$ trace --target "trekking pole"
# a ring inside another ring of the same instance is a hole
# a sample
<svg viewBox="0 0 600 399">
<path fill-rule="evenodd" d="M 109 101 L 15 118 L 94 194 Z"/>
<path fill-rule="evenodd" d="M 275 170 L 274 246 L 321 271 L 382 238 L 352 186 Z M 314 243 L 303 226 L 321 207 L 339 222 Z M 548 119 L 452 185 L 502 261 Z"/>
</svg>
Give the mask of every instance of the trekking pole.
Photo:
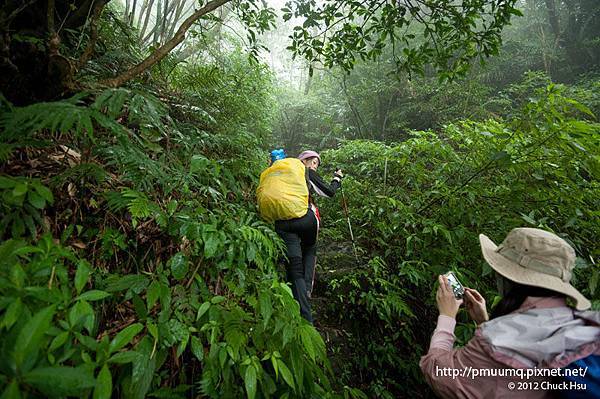
<svg viewBox="0 0 600 399">
<path fill-rule="evenodd" d="M 387 179 L 388 163 L 388 159 L 386 156 L 385 160 L 384 169 L 384 176 L 383 187 L 383 191 L 384 197 L 386 194 L 386 183 Z"/>
<path fill-rule="evenodd" d="M 355 241 L 351 224 L 349 214 L 347 207 L 347 205 L 344 193 L 342 186 L 340 186 L 340 190 L 342 195 L 342 202 L 344 210 L 346 216 L 352 243 L 354 255 L 358 263 L 358 261 L 359 261 L 356 248 Z"/>
</svg>

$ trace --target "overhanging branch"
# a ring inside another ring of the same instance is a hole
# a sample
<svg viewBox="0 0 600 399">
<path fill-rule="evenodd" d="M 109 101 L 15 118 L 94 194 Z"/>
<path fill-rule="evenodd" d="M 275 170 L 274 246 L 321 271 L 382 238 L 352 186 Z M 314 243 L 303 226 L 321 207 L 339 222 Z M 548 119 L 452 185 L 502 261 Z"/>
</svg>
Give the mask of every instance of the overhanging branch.
<svg viewBox="0 0 600 399">
<path fill-rule="evenodd" d="M 213 11 L 224 4 L 232 0 L 214 0 L 207 3 L 206 5 L 195 12 L 183 22 L 177 31 L 174 37 L 158 48 L 154 52 L 141 62 L 115 78 L 106 79 L 100 82 L 101 85 L 112 87 L 118 87 L 154 65 L 164 58 L 173 49 L 184 40 L 186 33 L 193 24 L 201 17 Z"/>
</svg>

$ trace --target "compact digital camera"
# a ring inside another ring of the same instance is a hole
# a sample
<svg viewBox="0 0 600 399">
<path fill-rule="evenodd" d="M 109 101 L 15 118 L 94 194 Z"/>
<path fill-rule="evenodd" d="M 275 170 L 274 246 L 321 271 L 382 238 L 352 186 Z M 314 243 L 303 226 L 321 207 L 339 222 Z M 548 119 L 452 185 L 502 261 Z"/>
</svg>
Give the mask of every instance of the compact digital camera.
<svg viewBox="0 0 600 399">
<path fill-rule="evenodd" d="M 447 279 L 449 285 L 452 290 L 454 295 L 456 299 L 461 299 L 464 295 L 465 290 L 463 286 L 459 281 L 453 272 L 449 271 L 451 272 L 448 272 L 444 275 Z"/>
</svg>

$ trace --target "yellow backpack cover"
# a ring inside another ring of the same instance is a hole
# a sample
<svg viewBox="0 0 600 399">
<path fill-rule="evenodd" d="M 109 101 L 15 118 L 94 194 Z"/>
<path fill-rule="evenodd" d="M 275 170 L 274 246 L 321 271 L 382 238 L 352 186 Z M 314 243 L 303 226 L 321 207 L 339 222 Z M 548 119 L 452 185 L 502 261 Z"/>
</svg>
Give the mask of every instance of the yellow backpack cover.
<svg viewBox="0 0 600 399">
<path fill-rule="evenodd" d="M 287 158 L 276 161 L 268 168 L 261 173 L 259 185 L 256 192 L 257 196 L 259 212 L 262 218 L 269 222 L 273 222 L 277 220 L 287 220 L 302 217 L 307 213 L 309 196 L 306 177 L 306 167 L 301 161 L 295 158 Z"/>
</svg>

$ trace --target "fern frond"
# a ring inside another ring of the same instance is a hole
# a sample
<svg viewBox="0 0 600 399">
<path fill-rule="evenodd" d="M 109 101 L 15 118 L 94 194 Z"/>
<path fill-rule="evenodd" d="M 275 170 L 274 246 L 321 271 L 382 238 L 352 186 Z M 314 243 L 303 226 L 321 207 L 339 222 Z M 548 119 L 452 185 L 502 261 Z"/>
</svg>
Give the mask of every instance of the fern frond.
<svg viewBox="0 0 600 399">
<path fill-rule="evenodd" d="M 152 159 L 138 147 L 131 142 L 126 140 L 125 142 L 105 148 L 101 149 L 101 153 L 105 158 L 108 166 L 113 166 L 121 172 L 123 180 L 129 182 L 133 183 L 135 187 L 146 191 L 150 191 L 158 184 L 160 180 L 168 176 L 167 167 L 164 163 Z"/>
<path fill-rule="evenodd" d="M 0 95 L 0 111 L 4 112 L 8 112 L 12 111 L 13 107 L 13 106 L 5 97 L 1 92 Z"/>
<path fill-rule="evenodd" d="M 168 109 L 159 99 L 147 93 L 133 92 L 130 100 L 128 104 L 130 117 L 133 121 L 149 124 L 162 130 L 164 123 L 163 118 L 168 118 Z"/>
<path fill-rule="evenodd" d="M 15 147 L 14 145 L 6 143 L 0 143 L 0 162 L 6 162 L 10 157 Z"/>
<path fill-rule="evenodd" d="M 218 396 L 219 392 L 216 387 L 218 380 L 218 376 L 216 381 L 212 381 L 214 380 L 213 373 L 211 369 L 207 367 L 205 367 L 202 374 L 202 377 L 199 383 L 199 390 L 201 394 L 207 397 L 213 398 Z"/>
<path fill-rule="evenodd" d="M 130 94 L 129 90 L 119 88 L 117 89 L 109 89 L 104 91 L 98 95 L 96 99 L 92 105 L 92 107 L 101 112 L 104 110 L 109 117 L 114 118 L 118 117 L 121 113 L 125 103 L 127 99 Z"/>
<path fill-rule="evenodd" d="M 145 218 L 150 216 L 152 209 L 151 202 L 145 194 L 141 192 L 129 189 L 123 189 L 121 194 L 125 200 L 129 201 L 127 207 L 133 218 Z"/>
<path fill-rule="evenodd" d="M 103 194 L 107 202 L 108 207 L 111 212 L 116 213 L 124 209 L 126 209 L 129 203 L 129 199 L 125 198 L 120 192 L 110 191 Z"/>
<path fill-rule="evenodd" d="M 127 111 L 129 122 L 142 126 L 151 126 L 159 130 L 161 133 L 166 134 L 165 125 L 172 126 L 173 124 L 169 117 L 167 107 L 157 98 L 148 92 L 134 91 L 121 88 L 115 89 L 108 89 L 99 94 L 91 107 L 98 111 L 106 113 L 108 117 L 114 119 Z"/>
<path fill-rule="evenodd" d="M 80 163 L 68 169 L 53 178 L 56 183 L 60 185 L 70 181 L 77 181 L 79 180 L 92 181 L 99 184 L 107 180 L 108 174 L 101 165 L 94 163 Z M 1 159 L 1 144 L 0 146 L 0 161 Z"/>
<path fill-rule="evenodd" d="M 38 103 L 23 107 L 16 107 L 0 116 L 0 129 L 4 131 L 4 141 L 13 141 L 24 136 L 30 136 L 45 129 L 51 133 L 58 132 L 63 133 L 72 132 L 78 136 L 87 136 L 93 139 L 94 135 L 94 123 L 101 125 L 117 136 L 122 136 L 126 132 L 125 128 L 95 109 L 79 103 L 85 93 L 81 93 L 67 100 L 52 102 Z"/>
</svg>

